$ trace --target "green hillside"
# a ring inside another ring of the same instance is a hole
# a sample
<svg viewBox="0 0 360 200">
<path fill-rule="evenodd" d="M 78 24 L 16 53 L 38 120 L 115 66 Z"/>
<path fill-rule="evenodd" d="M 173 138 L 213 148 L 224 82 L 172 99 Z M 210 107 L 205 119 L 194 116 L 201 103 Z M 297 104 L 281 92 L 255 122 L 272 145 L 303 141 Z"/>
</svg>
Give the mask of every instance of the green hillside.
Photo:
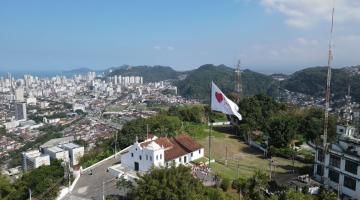
<svg viewBox="0 0 360 200">
<path fill-rule="evenodd" d="M 290 78 L 282 82 L 282 87 L 290 91 L 303 93 L 315 96 L 324 96 L 326 83 L 327 67 L 312 67 L 296 72 L 290 76 Z M 351 94 L 356 101 L 360 101 L 360 77 L 357 73 L 353 73 L 349 80 L 348 70 L 352 68 L 342 68 L 340 69 L 332 69 L 331 90 L 334 99 L 338 99 L 343 98 L 347 93 L 348 83 L 350 79 L 351 86 Z"/>
<path fill-rule="evenodd" d="M 178 90 L 181 95 L 188 98 L 192 98 L 202 100 L 209 101 L 210 97 L 211 89 L 211 81 L 214 81 L 221 89 L 225 93 L 230 93 L 234 91 L 235 84 L 235 80 L 234 69 L 223 65 L 216 66 L 211 64 L 207 64 L 200 67 L 190 72 L 185 79 L 177 82 Z M 276 81 L 269 76 L 268 76 L 248 70 L 245 70 L 242 74 L 242 79 L 244 94 L 247 95 L 252 95 L 262 93 L 270 94 L 271 95 L 275 93 L 276 89 Z"/>
<path fill-rule="evenodd" d="M 162 66 L 136 66 L 134 67 L 124 67 L 117 69 L 116 69 L 109 74 L 107 75 L 110 76 L 118 75 L 127 76 L 142 76 L 145 83 L 150 82 L 156 82 L 164 80 L 173 79 L 177 79 L 179 75 L 183 74 L 182 72 L 178 72 L 171 68 L 172 67 Z"/>
</svg>

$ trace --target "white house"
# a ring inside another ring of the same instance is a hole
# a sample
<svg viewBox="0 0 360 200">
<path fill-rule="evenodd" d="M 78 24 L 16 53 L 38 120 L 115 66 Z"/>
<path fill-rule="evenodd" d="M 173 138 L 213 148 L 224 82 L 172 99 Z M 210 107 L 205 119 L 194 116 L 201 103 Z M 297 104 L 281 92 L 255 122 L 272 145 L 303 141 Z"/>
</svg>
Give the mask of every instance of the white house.
<svg viewBox="0 0 360 200">
<path fill-rule="evenodd" d="M 198 143 L 189 136 L 184 134 L 182 134 L 175 137 L 167 138 L 169 137 L 163 137 L 159 138 L 155 137 L 148 139 L 141 143 L 136 142 L 131 146 L 128 149 L 121 157 L 121 165 L 125 167 L 135 171 L 146 172 L 153 167 L 168 166 L 173 163 L 177 166 L 181 164 L 186 164 L 192 161 L 200 158 L 204 156 L 204 148 Z"/>
</svg>

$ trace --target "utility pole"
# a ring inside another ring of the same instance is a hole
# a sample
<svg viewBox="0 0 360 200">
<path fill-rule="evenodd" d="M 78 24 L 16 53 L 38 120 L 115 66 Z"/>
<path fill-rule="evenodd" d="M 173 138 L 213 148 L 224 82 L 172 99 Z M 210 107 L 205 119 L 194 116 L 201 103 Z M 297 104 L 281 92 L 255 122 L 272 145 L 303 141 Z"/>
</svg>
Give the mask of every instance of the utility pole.
<svg viewBox="0 0 360 200">
<path fill-rule="evenodd" d="M 237 160 L 237 178 L 239 178 L 239 166 L 240 168 L 239 163 L 239 157 Z"/>
<path fill-rule="evenodd" d="M 225 147 L 226 152 L 224 153 L 226 153 L 225 158 L 225 164 L 227 167 L 227 149 L 228 151 L 227 146 L 226 144 Z"/>
<path fill-rule="evenodd" d="M 71 179 L 70 168 L 70 161 L 68 164 L 68 184 L 69 190 L 68 188 L 69 192 L 70 194 L 71 192 L 71 188 L 70 190 L 71 186 L 71 181 L 70 177 Z"/>
<path fill-rule="evenodd" d="M 115 135 L 115 152 L 114 157 L 116 157 L 117 149 L 117 140 L 118 142 L 117 136 L 118 132 L 116 130 Z"/>
<path fill-rule="evenodd" d="M 32 192 L 30 188 L 28 189 L 29 193 L 29 200 L 32 200 Z"/>
<path fill-rule="evenodd" d="M 209 144 L 209 160 L 208 167 L 211 168 L 211 139 L 212 125 L 210 118 L 210 112 L 209 115 L 208 119 L 210 128 L 209 133 L 209 142 L 208 140 Z"/>
<path fill-rule="evenodd" d="M 105 191 L 104 187 L 105 183 L 103 179 L 102 184 L 102 199 L 105 200 Z"/>
<path fill-rule="evenodd" d="M 148 124 L 146 124 L 146 130 L 147 138 L 145 139 L 149 139 L 149 131 Z"/>
</svg>

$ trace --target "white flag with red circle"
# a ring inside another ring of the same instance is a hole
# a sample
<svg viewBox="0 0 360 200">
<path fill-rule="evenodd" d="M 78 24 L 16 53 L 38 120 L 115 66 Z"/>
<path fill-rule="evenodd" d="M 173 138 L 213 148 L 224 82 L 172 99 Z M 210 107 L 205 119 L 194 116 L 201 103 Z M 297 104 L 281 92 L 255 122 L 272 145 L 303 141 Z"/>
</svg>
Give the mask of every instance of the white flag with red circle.
<svg viewBox="0 0 360 200">
<path fill-rule="evenodd" d="M 234 115 L 240 120 L 242 120 L 242 116 L 241 115 L 238 111 L 239 109 L 236 103 L 235 103 L 226 97 L 223 93 L 217 86 L 213 81 L 212 83 L 212 87 L 211 106 L 211 110 L 222 112 L 222 113 L 230 115 Z"/>
</svg>

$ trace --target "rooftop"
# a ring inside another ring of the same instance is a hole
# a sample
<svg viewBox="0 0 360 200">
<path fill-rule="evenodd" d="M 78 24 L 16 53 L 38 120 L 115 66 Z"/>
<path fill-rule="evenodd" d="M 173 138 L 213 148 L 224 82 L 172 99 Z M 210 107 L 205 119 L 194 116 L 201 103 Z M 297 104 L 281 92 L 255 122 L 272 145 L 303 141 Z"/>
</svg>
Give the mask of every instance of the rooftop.
<svg viewBox="0 0 360 200">
<path fill-rule="evenodd" d="M 52 146 L 54 147 L 47 148 L 47 150 L 54 153 L 63 152 L 66 150 L 60 148 L 56 146 Z"/>
<path fill-rule="evenodd" d="M 178 157 L 192 152 L 200 149 L 203 148 L 203 147 L 189 136 L 185 134 L 181 134 L 174 137 L 168 138 L 167 137 L 163 137 L 150 141 L 144 142 L 139 145 L 144 148 L 157 149 L 156 144 L 165 149 L 165 154 L 164 156 L 166 161 L 172 160 Z"/>
<path fill-rule="evenodd" d="M 52 139 L 45 143 L 40 146 L 40 148 L 45 148 L 59 145 L 60 144 L 68 143 L 74 140 L 74 136 L 67 136 L 69 137 L 58 138 Z"/>
<path fill-rule="evenodd" d="M 79 148 L 80 146 L 74 143 L 65 143 L 67 144 L 63 144 L 60 146 L 71 149 Z"/>
</svg>

